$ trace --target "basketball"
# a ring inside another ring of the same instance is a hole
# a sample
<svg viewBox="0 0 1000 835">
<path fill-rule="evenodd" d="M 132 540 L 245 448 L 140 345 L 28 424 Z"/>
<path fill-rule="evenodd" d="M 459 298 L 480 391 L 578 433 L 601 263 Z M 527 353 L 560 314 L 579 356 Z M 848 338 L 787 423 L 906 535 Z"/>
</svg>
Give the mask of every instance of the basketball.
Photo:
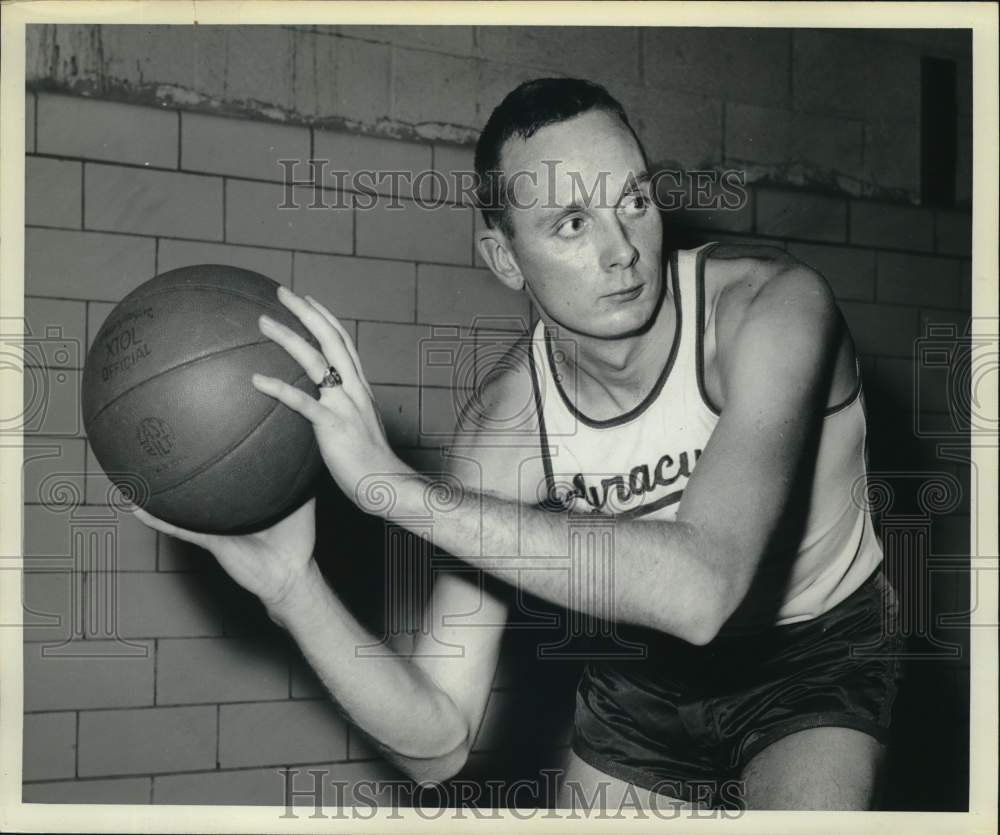
<svg viewBox="0 0 1000 835">
<path fill-rule="evenodd" d="M 272 524 L 308 500 L 315 479 L 323 465 L 310 422 L 251 386 L 253 372 L 279 378 L 313 395 L 316 387 L 285 349 L 260 334 L 257 318 L 263 313 L 296 331 L 315 346 L 317 341 L 277 299 L 277 282 L 249 270 L 219 265 L 200 265 L 171 270 L 140 285 L 112 310 L 89 349 L 83 376 L 82 401 L 85 432 L 101 467 L 125 496 L 155 516 L 186 529 L 212 533 L 248 532 Z"/>
</svg>

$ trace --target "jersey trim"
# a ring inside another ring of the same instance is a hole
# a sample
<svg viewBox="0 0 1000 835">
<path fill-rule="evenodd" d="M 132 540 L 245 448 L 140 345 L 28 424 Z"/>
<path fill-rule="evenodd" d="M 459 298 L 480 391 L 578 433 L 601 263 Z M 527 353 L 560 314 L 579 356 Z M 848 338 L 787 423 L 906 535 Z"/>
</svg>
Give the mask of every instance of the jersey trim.
<svg viewBox="0 0 1000 835">
<path fill-rule="evenodd" d="M 704 272 L 705 262 L 708 254 L 720 244 L 716 242 L 706 246 L 696 255 L 695 282 L 696 305 L 695 344 L 696 378 L 698 390 L 704 405 L 718 418 L 721 414 L 721 409 L 711 400 L 705 385 L 704 339 L 705 305 Z"/>
<path fill-rule="evenodd" d="M 534 402 L 538 423 L 538 436 L 546 483 L 546 498 L 538 504 L 545 509 L 562 509 L 555 492 L 555 482 L 551 459 L 551 455 L 544 415 L 543 401 L 535 361 L 535 348 L 533 339 L 529 339 L 528 348 L 529 366 L 532 384 Z"/>
<path fill-rule="evenodd" d="M 855 356 L 855 372 L 856 380 L 851 392 L 844 401 L 831 407 L 827 407 L 824 411 L 824 417 L 829 417 L 840 412 L 845 410 L 855 402 L 861 394 L 862 386 L 860 360 Z"/>
<path fill-rule="evenodd" d="M 564 391 L 556 372 L 550 336 L 547 330 L 543 329 L 548 370 L 554 385 L 564 405 L 575 418 L 585 425 L 592 428 L 610 428 L 622 425 L 640 416 L 654 403 L 667 380 L 675 362 L 681 344 L 682 318 L 682 309 L 679 286 L 678 255 L 675 250 L 670 257 L 671 271 L 670 282 L 673 290 L 675 313 L 675 331 L 672 345 L 664 367 L 651 390 L 638 405 L 623 414 L 603 420 L 591 418 L 581 412 L 570 400 Z"/>
<path fill-rule="evenodd" d="M 704 339 L 705 309 L 705 290 L 704 273 L 705 263 L 712 250 L 718 246 L 719 242 L 708 245 L 699 252 L 697 256 L 695 275 L 696 313 L 695 334 L 696 372 L 697 386 L 704 405 L 717 417 L 721 416 L 721 410 L 708 394 L 705 382 Z M 847 397 L 839 403 L 824 408 L 823 413 L 824 419 L 845 410 L 855 402 L 860 395 L 862 386 L 860 362 L 855 355 L 855 383 Z"/>
</svg>

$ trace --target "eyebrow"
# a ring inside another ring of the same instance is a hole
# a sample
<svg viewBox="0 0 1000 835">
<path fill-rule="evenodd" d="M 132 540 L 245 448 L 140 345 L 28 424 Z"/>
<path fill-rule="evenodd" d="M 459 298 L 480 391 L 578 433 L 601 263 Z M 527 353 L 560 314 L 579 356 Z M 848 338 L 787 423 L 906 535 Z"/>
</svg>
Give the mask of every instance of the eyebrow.
<svg viewBox="0 0 1000 835">
<path fill-rule="evenodd" d="M 564 206 L 556 206 L 546 207 L 542 212 L 540 216 L 539 223 L 544 224 L 550 219 L 564 213 L 573 213 L 571 212 L 586 210 L 589 206 L 579 201 L 575 201 Z"/>
</svg>

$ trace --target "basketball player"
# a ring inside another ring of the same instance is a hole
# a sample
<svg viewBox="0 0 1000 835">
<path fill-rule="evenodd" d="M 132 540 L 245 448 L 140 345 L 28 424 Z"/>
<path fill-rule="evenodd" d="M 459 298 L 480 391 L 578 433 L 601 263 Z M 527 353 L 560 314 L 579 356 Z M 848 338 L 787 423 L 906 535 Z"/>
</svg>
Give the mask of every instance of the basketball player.
<svg viewBox="0 0 1000 835">
<path fill-rule="evenodd" d="M 418 636 L 413 657 L 356 658 L 354 647 L 376 641 L 347 611 L 313 562 L 314 510 L 312 502 L 261 535 L 216 538 L 181 531 L 139 512 L 153 526 L 203 546 L 289 630 L 335 700 L 391 761 L 417 780 L 445 781 L 463 767 L 486 708 L 512 586 L 595 617 L 612 617 L 628 640 L 648 647 L 646 659 L 591 662 L 579 682 L 573 740 L 560 805 L 607 787 L 606 803 L 719 805 L 735 799 L 723 781 L 735 780 L 745 806 L 763 809 L 865 809 L 874 806 L 896 681 L 893 630 L 896 597 L 879 572 L 882 555 L 869 515 L 857 499 L 864 494 L 866 432 L 858 364 L 848 332 L 824 279 L 780 250 L 721 244 L 666 254 L 644 151 L 619 103 L 599 86 L 576 79 L 542 79 L 519 86 L 493 113 L 476 147 L 477 170 L 505 172 L 502 205 L 486 203 L 478 250 L 501 283 L 529 294 L 541 320 L 477 395 L 478 426 L 457 433 L 449 466 L 466 491 L 434 519 L 435 544 L 505 583 L 482 586 L 474 571 L 438 576 L 430 603 L 434 634 Z M 321 351 L 265 317 L 261 331 L 287 349 L 319 387 L 316 399 L 271 378 L 255 376 L 254 386 L 312 420 L 327 467 L 343 491 L 371 513 L 358 486 L 372 473 L 394 473 L 396 519 L 425 517 L 427 481 L 401 462 L 389 447 L 355 348 L 331 311 L 283 289 L 281 299 L 316 337 Z M 573 526 L 593 512 L 614 519 L 613 581 L 571 586 L 567 571 L 539 570 L 552 555 L 565 555 Z M 499 440 L 489 427 L 508 421 L 526 402 L 533 405 L 516 442 Z M 462 645 L 463 657 L 441 657 L 436 642 Z"/>
</svg>

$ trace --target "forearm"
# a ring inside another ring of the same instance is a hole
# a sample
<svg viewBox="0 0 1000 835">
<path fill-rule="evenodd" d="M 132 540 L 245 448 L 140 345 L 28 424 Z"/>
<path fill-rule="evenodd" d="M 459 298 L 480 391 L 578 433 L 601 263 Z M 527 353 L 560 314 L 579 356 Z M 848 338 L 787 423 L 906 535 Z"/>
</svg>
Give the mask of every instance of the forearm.
<svg viewBox="0 0 1000 835">
<path fill-rule="evenodd" d="M 384 647 L 378 653 L 358 656 L 357 647 L 377 645 L 378 639 L 357 621 L 329 587 L 314 562 L 310 562 L 308 571 L 282 601 L 269 609 L 270 616 L 288 631 L 336 703 L 351 721 L 371 737 L 389 760 L 415 779 L 440 779 L 442 770 L 455 770 L 449 763 L 464 761 L 469 732 L 466 721 L 450 697 L 411 661 Z"/>
<path fill-rule="evenodd" d="M 466 562 L 550 602 L 597 617 L 648 626 L 699 644 L 710 638 L 719 624 L 715 605 L 723 572 L 703 536 L 689 523 L 572 516 L 565 512 L 553 512 L 465 489 L 456 495 L 454 501 L 434 512 L 434 544 Z M 403 525 L 427 512 L 427 482 L 415 476 L 401 483 L 393 519 Z"/>
</svg>

